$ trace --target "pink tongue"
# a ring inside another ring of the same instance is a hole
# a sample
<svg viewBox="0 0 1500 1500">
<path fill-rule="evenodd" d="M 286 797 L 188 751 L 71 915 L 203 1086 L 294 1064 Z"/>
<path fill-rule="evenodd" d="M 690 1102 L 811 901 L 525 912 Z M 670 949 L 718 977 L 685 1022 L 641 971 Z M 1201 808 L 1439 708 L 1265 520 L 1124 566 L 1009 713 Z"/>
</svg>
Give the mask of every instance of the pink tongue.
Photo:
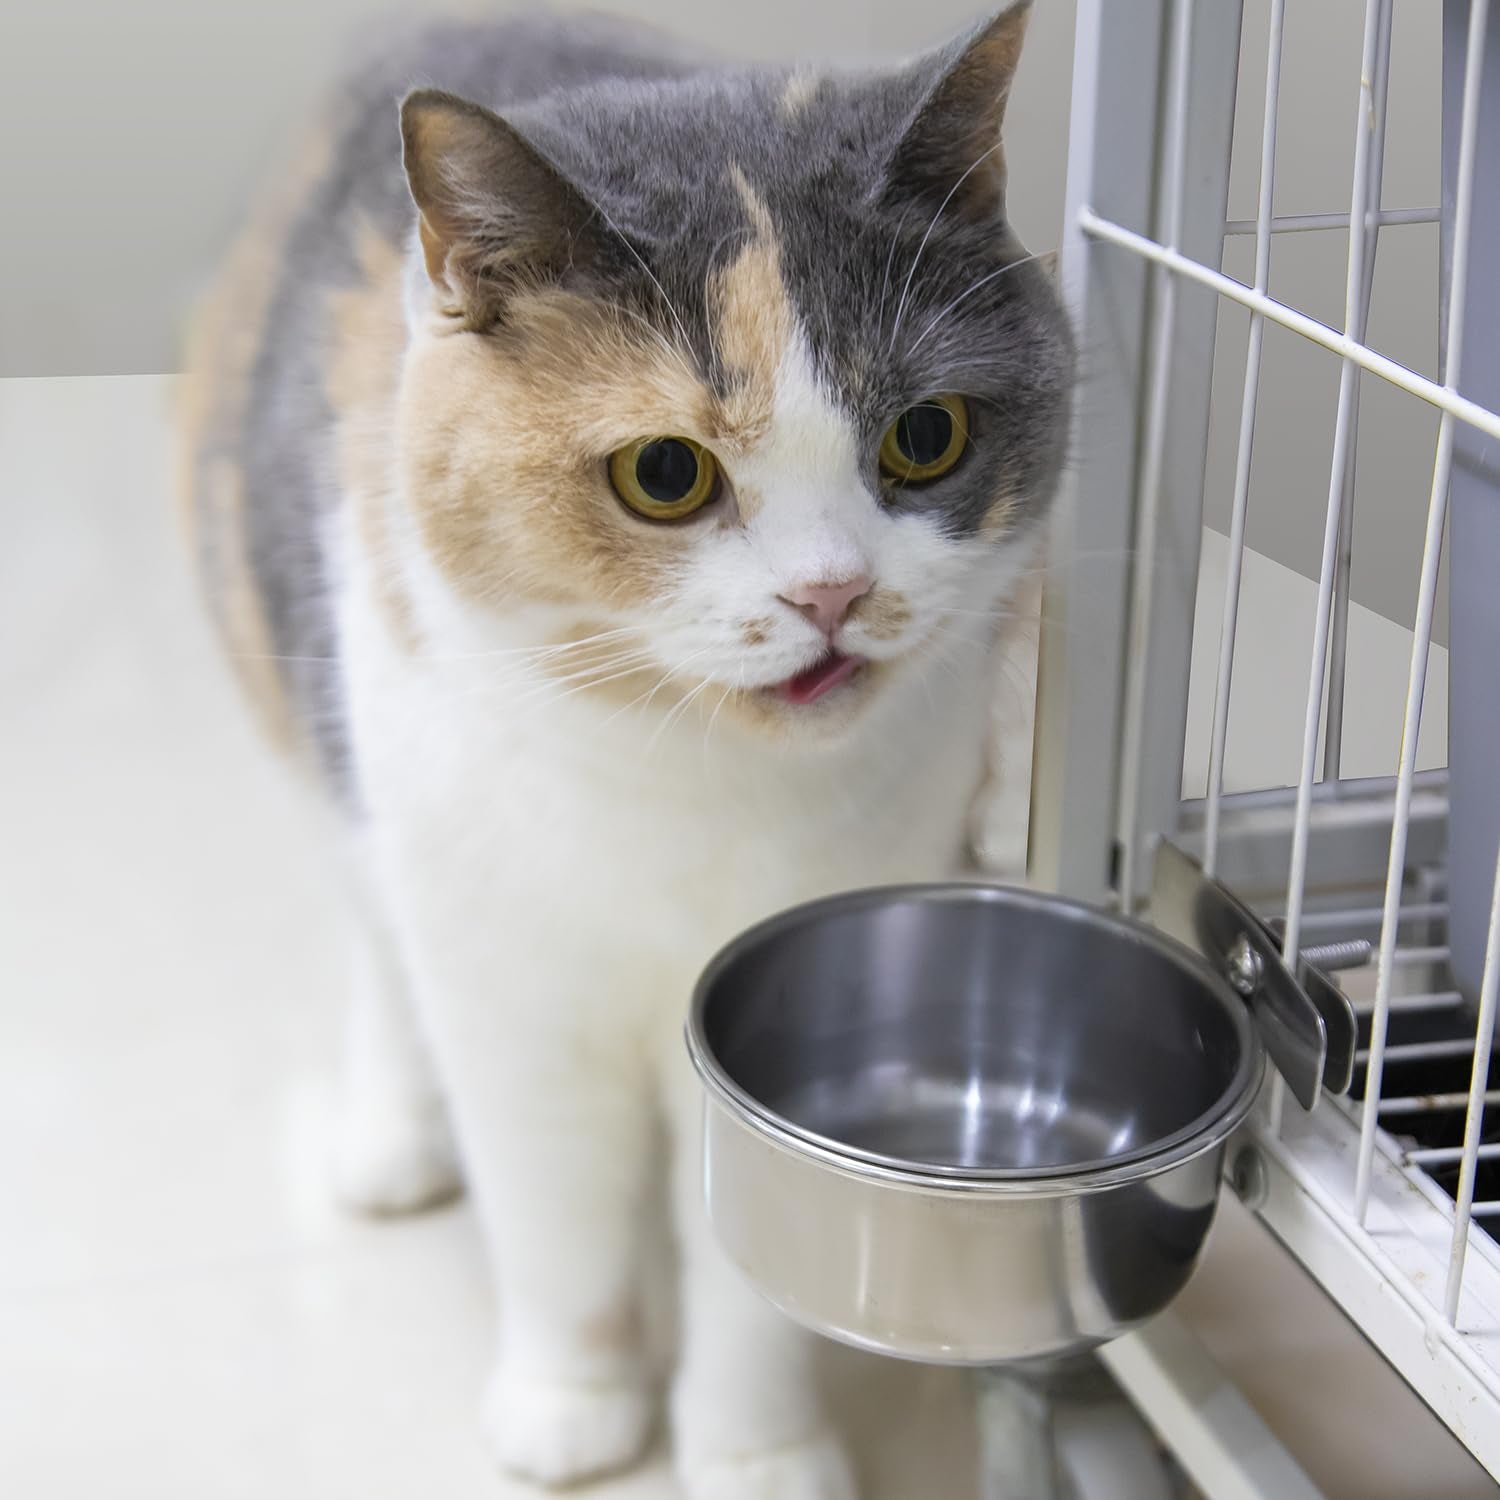
<svg viewBox="0 0 1500 1500">
<path fill-rule="evenodd" d="M 850 678 L 863 663 L 862 658 L 843 654 L 835 651 L 826 656 L 816 664 L 779 685 L 777 692 L 787 701 L 795 705 L 810 704 Z"/>
</svg>

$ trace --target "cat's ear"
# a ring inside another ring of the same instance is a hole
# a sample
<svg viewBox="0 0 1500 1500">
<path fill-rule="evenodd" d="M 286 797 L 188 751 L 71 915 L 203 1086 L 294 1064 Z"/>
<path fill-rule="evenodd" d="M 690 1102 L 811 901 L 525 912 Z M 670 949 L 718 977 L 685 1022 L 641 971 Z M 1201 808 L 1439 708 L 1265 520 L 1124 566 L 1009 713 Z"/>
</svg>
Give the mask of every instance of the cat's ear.
<svg viewBox="0 0 1500 1500">
<path fill-rule="evenodd" d="M 928 86 L 891 160 L 888 186 L 896 192 L 948 201 L 949 210 L 977 220 L 999 217 L 1004 211 L 1005 166 L 1000 137 L 1005 110 L 1030 15 L 1032 0 L 1018 0 L 962 39 L 914 66 Z"/>
<path fill-rule="evenodd" d="M 419 216 L 418 230 L 427 271 L 447 310 L 479 326 L 500 315 L 506 298 L 520 286 L 538 284 L 588 262 L 594 252 L 597 214 L 589 200 L 511 124 L 480 106 L 439 90 L 419 89 L 403 98 L 400 115 L 405 173 Z"/>
</svg>

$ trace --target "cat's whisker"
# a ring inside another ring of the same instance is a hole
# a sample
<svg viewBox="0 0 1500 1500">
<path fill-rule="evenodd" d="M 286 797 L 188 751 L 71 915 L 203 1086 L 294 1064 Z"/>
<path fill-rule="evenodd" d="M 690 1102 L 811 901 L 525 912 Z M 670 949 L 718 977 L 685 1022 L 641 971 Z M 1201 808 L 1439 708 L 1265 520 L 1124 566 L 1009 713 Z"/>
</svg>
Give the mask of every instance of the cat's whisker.
<svg viewBox="0 0 1500 1500">
<path fill-rule="evenodd" d="M 900 327 L 912 281 L 929 239 L 951 200 L 971 174 L 990 156 L 1001 149 L 1001 143 L 997 141 L 977 157 L 951 187 L 939 206 L 922 237 L 906 277 L 887 347 L 887 353 L 893 347 Z"/>
<path fill-rule="evenodd" d="M 1053 615 L 1030 612 L 998 611 L 948 611 L 967 618 L 986 619 L 994 622 L 998 625 L 1013 624 L 1019 626 L 1035 627 L 1044 624 L 1050 629 L 1061 631 L 1069 640 L 1083 640 L 1085 626 L 1079 622 L 1067 622 Z M 1097 647 L 1098 643 L 1094 641 L 1093 646 Z"/>
<path fill-rule="evenodd" d="M 622 627 L 569 642 L 535 647 L 511 647 L 472 652 L 416 652 L 417 659 L 434 664 L 450 664 L 496 660 L 508 665 L 513 661 L 543 660 L 640 633 L 634 627 Z M 260 653 L 231 650 L 225 653 L 230 660 L 314 664 L 340 660 L 336 653 L 321 654 Z"/>
<path fill-rule="evenodd" d="M 565 661 L 558 663 L 544 662 L 540 664 L 539 680 L 556 682 L 567 682 L 594 672 L 610 669 L 634 661 L 647 661 L 652 659 L 647 651 L 637 646 L 621 650 L 614 650 L 596 660 L 585 663 Z M 566 669 L 560 676 L 547 669 L 553 664 Z M 512 664 L 524 671 L 528 663 Z M 508 681 L 513 681 L 516 674 L 512 673 Z"/>
<path fill-rule="evenodd" d="M 1031 673 L 1021 664 L 1002 654 L 997 658 L 997 677 L 1003 685 L 1008 687 L 1017 694 L 1019 701 L 1017 706 L 1023 710 L 1034 710 L 1036 701 L 1034 680 Z"/>
<path fill-rule="evenodd" d="M 508 709 L 514 711 L 539 703 L 552 706 L 605 685 L 637 675 L 646 669 L 647 663 L 627 665 L 618 670 L 600 675 L 579 674 L 576 684 L 560 692 L 550 690 L 556 685 L 552 683 L 543 684 L 539 689 L 507 704 Z"/>
<path fill-rule="evenodd" d="M 686 670 L 690 665 L 708 652 L 711 648 L 705 647 L 692 654 L 677 666 L 663 671 L 653 686 L 617 710 L 604 721 L 605 725 L 610 724 L 623 713 L 639 705 L 647 707 L 661 689 L 674 677 Z"/>
<path fill-rule="evenodd" d="M 697 652 L 693 653 L 676 667 L 669 670 L 652 690 L 646 696 L 644 707 L 648 709 L 655 697 L 657 692 L 671 680 L 682 673 L 692 664 L 706 654 L 709 648 L 704 648 Z"/>
<path fill-rule="evenodd" d="M 899 247 L 911 210 L 909 205 L 902 213 L 891 238 L 885 263 L 882 281 L 882 287 L 875 325 L 877 329 L 883 326 L 888 299 L 890 284 L 890 274 L 896 249 Z"/>
<path fill-rule="evenodd" d="M 627 711 L 640 705 L 654 696 L 671 676 L 670 670 L 659 675 L 657 681 L 649 688 L 627 703 L 623 705 L 603 721 L 602 727 L 609 725 Z"/>
<path fill-rule="evenodd" d="M 704 732 L 704 759 L 706 768 L 708 748 L 715 726 L 727 702 L 740 691 L 744 678 L 744 668 L 741 666 L 737 675 L 737 683 L 733 686 L 723 686 L 718 704 L 709 720 Z"/>
<path fill-rule="evenodd" d="M 960 685 L 964 685 L 964 680 L 944 651 L 935 651 L 931 657 L 932 662 L 946 673 L 952 681 Z"/>
<path fill-rule="evenodd" d="M 704 727 L 700 750 L 703 771 L 706 777 L 709 771 L 709 749 L 713 728 L 726 703 L 735 690 L 727 684 L 715 683 L 719 690 L 718 700 Z"/>
<path fill-rule="evenodd" d="M 453 663 L 469 661 L 506 660 L 542 660 L 582 650 L 609 641 L 639 634 L 635 627 L 622 627 L 617 629 L 601 632 L 573 641 L 540 646 L 512 647 L 465 653 L 419 653 L 422 660 L 435 663 Z"/>
<path fill-rule="evenodd" d="M 647 707 L 661 689 L 675 676 L 678 669 L 668 669 L 660 673 L 653 685 L 619 708 L 604 721 L 604 726 L 609 724 L 626 712 L 639 706 L 643 708 Z"/>
<path fill-rule="evenodd" d="M 693 345 L 684 323 L 661 282 L 634 245 L 615 222 L 604 207 L 596 202 L 594 206 L 601 217 L 639 265 L 656 288 L 681 337 L 684 350 L 690 350 Z"/>
<path fill-rule="evenodd" d="M 994 641 L 987 636 L 977 635 L 948 628 L 939 623 L 934 623 L 928 627 L 928 639 L 940 639 L 970 648 L 986 652 L 994 648 Z"/>
<path fill-rule="evenodd" d="M 648 758 L 657 744 L 670 727 L 684 716 L 687 710 L 712 683 L 712 679 L 705 678 L 666 714 L 646 745 L 645 753 Z"/>
<path fill-rule="evenodd" d="M 557 676 L 547 674 L 533 675 L 530 689 L 509 700 L 509 707 L 522 708 L 536 699 L 555 696 L 555 690 L 578 682 L 585 688 L 655 666 L 654 658 L 644 651 L 632 651 L 615 655 L 576 671 Z M 481 684 L 467 691 L 455 694 L 452 701 L 468 702 L 501 697 L 515 690 L 516 678 L 512 676 Z M 606 672 L 611 674 L 608 679 L 602 677 Z"/>
<path fill-rule="evenodd" d="M 930 322 L 907 351 L 909 358 L 935 329 L 942 322 L 965 300 L 998 277 L 1052 252 L 1036 252 L 1016 259 L 980 278 L 967 289 L 949 302 Z"/>
</svg>

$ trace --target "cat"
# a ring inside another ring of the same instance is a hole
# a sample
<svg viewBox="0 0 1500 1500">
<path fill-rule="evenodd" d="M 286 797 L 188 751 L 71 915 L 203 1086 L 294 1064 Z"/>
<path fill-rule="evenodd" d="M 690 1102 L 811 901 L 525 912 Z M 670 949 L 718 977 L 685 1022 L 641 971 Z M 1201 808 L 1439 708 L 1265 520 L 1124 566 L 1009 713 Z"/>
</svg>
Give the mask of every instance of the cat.
<svg viewBox="0 0 1500 1500">
<path fill-rule="evenodd" d="M 656 1177 L 669 1171 L 680 1267 L 680 1347 L 671 1404 L 677 1466 L 689 1500 L 849 1500 L 855 1480 L 812 1389 L 808 1338 L 757 1298 L 719 1254 L 699 1203 L 700 1097 L 680 1037 L 693 979 L 719 945 L 770 911 L 844 887 L 948 876 L 984 766 L 990 654 L 1012 585 L 1031 567 L 1064 452 L 1074 354 L 1051 278 L 1007 227 L 1000 126 L 1028 15 L 1022 2 L 938 51 L 889 71 L 711 67 L 654 32 L 600 19 L 520 19 L 430 27 L 359 67 L 235 252 L 195 334 L 185 422 L 189 519 L 213 614 L 269 734 L 308 767 L 338 814 L 363 934 L 335 1156 L 341 1196 L 374 1214 L 419 1210 L 468 1186 L 502 1299 L 497 1355 L 481 1409 L 489 1442 L 504 1468 L 552 1485 L 627 1467 L 649 1439 L 659 1402 L 641 1340 L 642 1245 Z"/>
</svg>

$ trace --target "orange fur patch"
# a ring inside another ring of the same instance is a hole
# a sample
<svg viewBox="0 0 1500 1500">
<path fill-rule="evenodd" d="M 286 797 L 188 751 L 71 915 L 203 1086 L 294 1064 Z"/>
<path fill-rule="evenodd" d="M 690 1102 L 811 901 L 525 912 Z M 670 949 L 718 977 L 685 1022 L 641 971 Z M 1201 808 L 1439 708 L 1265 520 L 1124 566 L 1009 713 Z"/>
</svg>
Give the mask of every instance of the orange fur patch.
<svg viewBox="0 0 1500 1500">
<path fill-rule="evenodd" d="M 780 249 L 769 213 L 743 175 L 736 168 L 733 182 L 749 217 L 755 236 L 731 263 L 715 275 L 712 291 L 715 347 L 734 383 L 725 403 L 725 422 L 740 445 L 748 445 L 763 437 L 770 424 L 781 365 L 795 334 L 795 317 L 781 272 Z M 748 518 L 757 507 L 757 497 L 742 493 L 739 497 L 741 516 Z"/>
<path fill-rule="evenodd" d="M 1018 503 L 1013 495 L 1003 494 L 990 504 L 981 520 L 978 531 L 981 536 L 991 539 L 996 539 L 1008 532 L 1018 508 Z"/>
<path fill-rule="evenodd" d="M 681 548 L 680 528 L 650 524 L 628 514 L 609 485 L 605 461 L 613 450 L 646 434 L 680 433 L 711 446 L 722 430 L 711 394 L 686 359 L 664 342 L 648 342 L 618 313 L 572 294 L 537 291 L 514 299 L 503 329 L 482 336 L 455 329 L 424 342 L 408 358 L 401 389 L 397 429 L 402 488 L 433 561 L 467 597 L 492 604 L 507 598 L 640 605 L 659 593 Z"/>
<path fill-rule="evenodd" d="M 889 640 L 898 637 L 912 620 L 912 609 L 906 597 L 898 591 L 881 587 L 877 587 L 854 603 L 852 613 L 868 635 L 877 640 Z"/>
</svg>

